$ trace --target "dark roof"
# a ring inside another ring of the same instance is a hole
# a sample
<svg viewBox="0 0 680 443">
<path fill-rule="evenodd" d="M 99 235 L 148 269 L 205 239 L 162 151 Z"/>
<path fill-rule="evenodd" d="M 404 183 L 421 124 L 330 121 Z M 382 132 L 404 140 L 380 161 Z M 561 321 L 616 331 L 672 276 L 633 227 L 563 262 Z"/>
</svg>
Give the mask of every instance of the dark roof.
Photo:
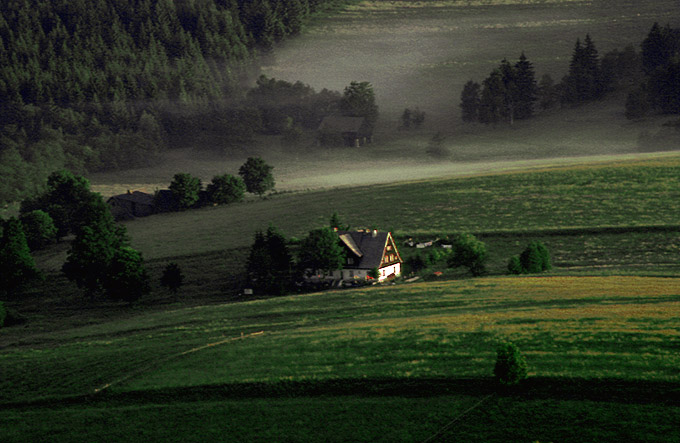
<svg viewBox="0 0 680 443">
<path fill-rule="evenodd" d="M 366 120 L 362 117 L 332 116 L 328 116 L 323 119 L 319 127 L 319 130 L 339 132 L 342 133 L 358 133 L 363 131 L 363 126 Z"/>
<path fill-rule="evenodd" d="M 108 201 L 115 200 L 122 200 L 137 203 L 135 204 L 153 205 L 154 199 L 154 195 L 139 191 L 134 191 L 123 194 L 116 195 L 111 197 Z"/>
<path fill-rule="evenodd" d="M 383 255 L 388 240 L 391 236 L 389 232 L 368 231 L 338 231 L 339 238 L 359 259 L 358 263 L 352 266 L 346 266 L 362 269 L 380 268 Z"/>
</svg>

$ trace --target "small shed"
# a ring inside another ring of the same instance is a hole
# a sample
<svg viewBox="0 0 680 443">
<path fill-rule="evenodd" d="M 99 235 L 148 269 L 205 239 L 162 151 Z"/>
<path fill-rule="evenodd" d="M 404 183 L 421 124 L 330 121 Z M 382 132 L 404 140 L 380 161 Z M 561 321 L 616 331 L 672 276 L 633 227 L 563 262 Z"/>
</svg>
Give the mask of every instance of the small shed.
<svg viewBox="0 0 680 443">
<path fill-rule="evenodd" d="M 321 143 L 331 143 L 337 140 L 342 140 L 344 145 L 352 147 L 359 147 L 371 142 L 372 136 L 369 126 L 364 117 L 334 116 L 327 116 L 322 121 L 319 127 L 319 139 Z"/>
<path fill-rule="evenodd" d="M 132 192 L 128 190 L 126 194 L 121 194 L 110 197 L 107 202 L 111 209 L 112 214 L 117 220 L 148 216 L 154 213 L 154 196 L 145 192 L 137 191 Z"/>
</svg>

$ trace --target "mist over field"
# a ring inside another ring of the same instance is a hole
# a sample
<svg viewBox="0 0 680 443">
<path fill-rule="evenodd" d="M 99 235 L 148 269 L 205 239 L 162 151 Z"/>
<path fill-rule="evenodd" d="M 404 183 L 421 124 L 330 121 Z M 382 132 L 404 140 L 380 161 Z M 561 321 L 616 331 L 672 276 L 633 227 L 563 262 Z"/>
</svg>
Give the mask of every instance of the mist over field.
<svg viewBox="0 0 680 443">
<path fill-rule="evenodd" d="M 217 154 L 213 151 L 224 141 L 210 140 L 166 154 L 163 164 L 151 167 L 91 176 L 96 189 L 107 196 L 130 188 L 150 190 L 166 187 L 176 171 L 193 173 L 207 182 L 216 174 L 235 173 L 249 155 L 260 155 L 273 166 L 278 190 L 299 190 L 504 170 L 569 161 L 584 162 L 591 156 L 632 156 L 671 149 L 678 144 L 678 135 L 661 127 L 670 117 L 655 117 L 640 121 L 628 121 L 624 115 L 625 92 L 612 94 L 605 99 L 575 108 L 554 109 L 513 125 L 462 124 L 459 105 L 462 86 L 469 80 L 480 82 L 505 58 L 514 63 L 523 50 L 536 71 L 536 79 L 547 73 L 558 83 L 567 72 L 575 41 L 590 34 L 600 55 L 631 45 L 637 50 L 654 22 L 676 26 L 680 21 L 680 7 L 675 0 L 644 1 L 588 0 L 509 1 L 364 1 L 325 16 L 317 17 L 302 35 L 286 41 L 260 60 L 262 74 L 278 79 L 308 84 L 318 91 L 324 88 L 341 91 L 352 81 L 369 81 L 373 86 L 380 113 L 373 144 L 360 148 L 319 148 L 309 133 L 299 148 L 284 147 L 276 137 L 259 137 L 254 145 Z M 405 108 L 419 108 L 427 114 L 423 127 L 415 131 L 398 131 L 399 117 Z M 447 158 L 433 158 L 427 154 L 428 143 L 437 132 L 443 134 Z"/>
</svg>

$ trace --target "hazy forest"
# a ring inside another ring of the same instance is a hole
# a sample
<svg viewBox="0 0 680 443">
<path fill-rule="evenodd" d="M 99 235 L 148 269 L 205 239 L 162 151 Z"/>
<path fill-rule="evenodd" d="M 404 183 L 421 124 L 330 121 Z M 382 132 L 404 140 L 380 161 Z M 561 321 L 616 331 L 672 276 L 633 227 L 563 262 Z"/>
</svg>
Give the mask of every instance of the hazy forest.
<svg viewBox="0 0 680 443">
<path fill-rule="evenodd" d="M 177 2 L 166 0 L 112 1 L 47 1 L 12 0 L 2 3 L 0 14 L 0 200 L 9 201 L 30 195 L 40 189 L 49 173 L 63 167 L 79 172 L 127 168 L 152 164 L 169 145 L 189 139 L 200 132 L 214 132 L 236 144 L 246 142 L 262 127 L 260 116 L 244 99 L 243 81 L 251 74 L 250 63 L 256 55 L 270 50 L 275 43 L 299 32 L 308 15 L 334 1 L 301 0 L 269 1 L 203 0 Z"/>
</svg>

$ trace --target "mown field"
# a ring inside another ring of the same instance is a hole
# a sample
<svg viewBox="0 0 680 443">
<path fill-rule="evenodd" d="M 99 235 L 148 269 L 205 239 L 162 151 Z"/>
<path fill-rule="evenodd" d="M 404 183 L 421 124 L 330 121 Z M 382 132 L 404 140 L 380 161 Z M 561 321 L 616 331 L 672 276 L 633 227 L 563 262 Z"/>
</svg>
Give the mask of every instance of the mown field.
<svg viewBox="0 0 680 443">
<path fill-rule="evenodd" d="M 107 321 L 53 333 L 37 334 L 5 346 L 1 355 L 3 416 L 0 437 L 6 441 L 120 439 L 135 441 L 162 436 L 176 441 L 218 438 L 233 441 L 421 441 L 482 399 L 483 403 L 447 434 L 447 439 L 581 441 L 597 438 L 610 442 L 627 435 L 634 441 L 674 441 L 679 431 L 670 424 L 680 411 L 680 381 L 678 377 L 680 324 L 675 314 L 680 307 L 680 288 L 676 279 L 644 277 L 571 277 L 493 278 L 340 291 L 147 313 L 131 313 L 126 320 Z M 522 348 L 531 366 L 527 385 L 514 392 L 497 392 L 490 377 L 497 342 L 510 339 Z M 111 385 L 97 395 L 95 390 Z"/>
</svg>

